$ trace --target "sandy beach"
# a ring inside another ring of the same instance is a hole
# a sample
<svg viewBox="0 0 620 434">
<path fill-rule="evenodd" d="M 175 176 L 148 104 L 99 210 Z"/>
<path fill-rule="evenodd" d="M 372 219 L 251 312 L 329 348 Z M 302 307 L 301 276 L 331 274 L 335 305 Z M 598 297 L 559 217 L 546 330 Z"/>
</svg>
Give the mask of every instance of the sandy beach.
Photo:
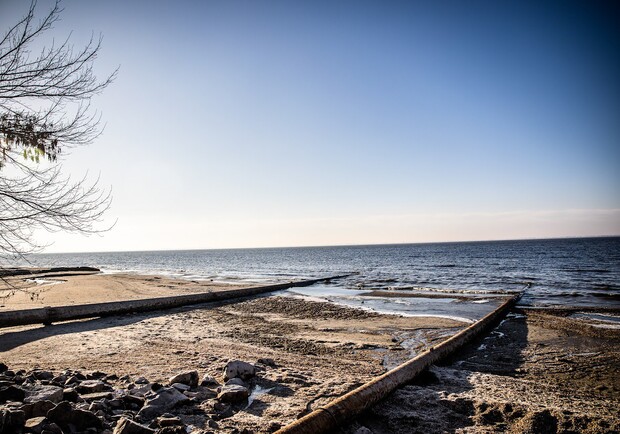
<svg viewBox="0 0 620 434">
<path fill-rule="evenodd" d="M 181 407 L 172 411 L 197 432 L 272 432 L 312 410 L 349 391 L 462 329 L 466 324 L 445 318 L 386 315 L 297 298 L 270 295 L 226 303 L 208 304 L 163 311 L 40 325 L 7 328 L 0 330 L 0 360 L 13 370 L 38 368 L 59 372 L 69 369 L 105 372 L 127 382 L 141 377 L 164 385 L 173 374 L 193 369 L 223 384 L 222 372 L 228 361 L 236 359 L 253 363 L 259 372 L 249 384 L 256 393 L 248 404 L 220 408 L 212 389 L 199 389 L 193 408 Z M 465 432 L 612 432 L 619 429 L 618 409 L 620 402 L 620 331 L 599 327 L 561 312 L 522 310 L 510 315 L 492 334 L 470 346 L 417 382 L 403 387 L 344 429 L 348 433 Z M 24 291 L 4 300 L 2 309 L 123 300 L 227 288 L 207 282 L 181 281 L 155 276 L 89 274 L 38 277 L 49 283 L 38 287 L 38 296 L 32 301 Z"/>
</svg>

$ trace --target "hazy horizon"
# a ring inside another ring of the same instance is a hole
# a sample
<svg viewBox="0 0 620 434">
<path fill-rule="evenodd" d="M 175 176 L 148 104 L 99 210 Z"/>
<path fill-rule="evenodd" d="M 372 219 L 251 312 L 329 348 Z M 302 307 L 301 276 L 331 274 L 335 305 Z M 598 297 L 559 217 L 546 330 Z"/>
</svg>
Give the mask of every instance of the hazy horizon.
<svg viewBox="0 0 620 434">
<path fill-rule="evenodd" d="M 48 251 L 35 253 L 35 255 L 74 254 L 127 253 L 158 252 L 190 251 L 233 250 L 288 249 L 321 248 L 360 247 L 412 245 L 439 244 L 482 243 L 491 243 L 531 241 L 553 241 L 589 239 L 620 238 L 620 235 L 594 235 L 592 236 L 577 236 L 542 238 L 497 239 L 467 240 L 456 240 L 438 241 L 416 242 L 353 244 L 315 245 L 275 246 L 239 247 L 205 248 L 177 249 L 130 250 L 89 251 Z"/>
</svg>

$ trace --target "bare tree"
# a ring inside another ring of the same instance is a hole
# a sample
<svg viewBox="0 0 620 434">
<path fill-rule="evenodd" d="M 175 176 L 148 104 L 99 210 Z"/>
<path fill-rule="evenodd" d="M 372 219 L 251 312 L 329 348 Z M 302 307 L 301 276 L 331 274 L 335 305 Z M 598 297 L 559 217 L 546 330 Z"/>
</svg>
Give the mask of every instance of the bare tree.
<svg viewBox="0 0 620 434">
<path fill-rule="evenodd" d="M 92 233 L 102 230 L 95 227 L 110 204 L 110 194 L 97 188 L 97 182 L 89 185 L 85 178 L 75 182 L 62 175 L 58 160 L 61 149 L 91 143 L 101 132 L 99 115 L 91 110 L 90 99 L 110 84 L 115 77 L 116 71 L 102 80 L 98 80 L 93 71 L 93 65 L 101 46 L 101 39 L 92 37 L 82 49 L 75 49 L 68 37 L 60 44 L 51 43 L 34 56 L 31 48 L 57 21 L 62 11 L 58 0 L 41 20 L 35 19 L 36 1 L 32 1 L 26 15 L 5 33 L 0 42 L 0 258 L 23 258 L 27 254 L 42 248 L 33 238 L 34 231 L 40 228 L 52 231 L 67 231 L 83 233 Z"/>
</svg>

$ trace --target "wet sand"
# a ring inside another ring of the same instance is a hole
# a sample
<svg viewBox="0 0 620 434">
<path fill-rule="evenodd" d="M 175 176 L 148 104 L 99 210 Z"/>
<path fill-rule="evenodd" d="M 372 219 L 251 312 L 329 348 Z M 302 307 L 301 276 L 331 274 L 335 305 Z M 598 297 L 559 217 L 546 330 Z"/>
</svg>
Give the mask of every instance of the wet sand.
<svg viewBox="0 0 620 434">
<path fill-rule="evenodd" d="M 440 366 L 433 367 L 429 373 L 412 384 L 402 387 L 346 428 L 344 432 L 361 434 L 461 432 L 466 433 L 607 433 L 620 432 L 620 330 L 603 328 L 605 324 L 583 320 L 568 316 L 566 312 L 551 310 L 516 310 L 489 335 L 473 343 Z"/>
<path fill-rule="evenodd" d="M 207 304 L 165 311 L 42 325 L 0 329 L 0 360 L 15 370 L 39 367 L 56 371 L 70 369 L 101 371 L 119 376 L 145 377 L 150 381 L 164 382 L 176 372 L 197 369 L 201 375 L 208 374 L 222 380 L 222 371 L 228 360 L 237 359 L 255 363 L 260 359 L 273 359 L 273 365 L 264 365 L 254 385 L 271 391 L 254 400 L 249 408 L 236 407 L 230 416 L 218 421 L 216 432 L 230 432 L 233 428 L 248 429 L 254 432 L 270 432 L 359 385 L 461 329 L 465 324 L 454 320 L 438 318 L 406 318 L 289 297 L 267 296 L 229 303 Z M 58 299 L 76 303 L 88 300 L 101 288 L 106 297 L 134 297 L 153 296 L 148 289 L 159 280 L 152 276 L 93 275 L 64 277 L 68 283 L 53 285 L 42 295 L 44 305 Z M 204 401 L 202 413 L 181 415 L 186 423 L 201 428 L 205 426 L 209 407 L 214 402 Z M 154 286 L 154 293 L 168 295 L 165 291 L 176 291 L 166 283 L 164 287 Z M 8 299 L 4 306 L 24 305 L 24 301 Z M 78 290 L 88 282 L 88 294 Z M 183 288 L 192 286 L 184 283 L 177 283 Z"/>
<path fill-rule="evenodd" d="M 163 382 L 176 372 L 196 369 L 221 381 L 223 367 L 233 358 L 259 364 L 260 372 L 253 385 L 269 391 L 255 398 L 249 407 L 238 406 L 208 429 L 213 432 L 231 432 L 236 429 L 260 433 L 270 432 L 347 392 L 460 330 L 465 324 L 451 319 L 386 315 L 314 301 L 272 295 L 227 303 L 207 304 L 165 311 L 32 326 L 0 329 L 0 360 L 14 369 L 80 369 Z M 404 386 L 342 431 L 349 434 L 461 432 L 474 433 L 505 432 L 616 432 L 620 430 L 620 330 L 602 328 L 567 311 L 517 310 L 484 339 L 477 341 L 414 383 Z M 23 292 L 5 300 L 3 309 L 122 300 L 228 288 L 228 285 L 174 280 L 153 276 L 87 274 L 74 276 L 45 276 L 46 280 L 59 278 L 63 283 L 39 287 L 39 297 L 32 301 Z M 174 410 L 186 423 L 205 431 L 212 400 L 204 400 L 197 411 Z"/>
</svg>

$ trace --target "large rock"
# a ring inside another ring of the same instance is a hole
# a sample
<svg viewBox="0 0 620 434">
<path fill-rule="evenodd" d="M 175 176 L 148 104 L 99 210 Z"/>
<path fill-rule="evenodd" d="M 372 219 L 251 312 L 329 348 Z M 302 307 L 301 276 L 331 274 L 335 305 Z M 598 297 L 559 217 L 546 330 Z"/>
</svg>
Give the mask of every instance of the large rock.
<svg viewBox="0 0 620 434">
<path fill-rule="evenodd" d="M 23 401 L 26 395 L 25 391 L 20 388 L 13 385 L 2 387 L 0 389 L 0 405 L 8 401 Z"/>
<path fill-rule="evenodd" d="M 103 392 L 112 390 L 112 387 L 98 380 L 84 380 L 75 388 L 79 394 L 89 394 Z"/>
<path fill-rule="evenodd" d="M 227 380 L 238 377 L 239 378 L 246 380 L 254 376 L 256 372 L 255 366 L 249 363 L 237 360 L 232 360 L 227 363 L 224 370 L 224 379 Z"/>
<path fill-rule="evenodd" d="M 50 401 L 39 401 L 32 403 L 28 403 L 21 406 L 20 409 L 24 411 L 26 419 L 34 418 L 43 416 L 47 416 L 46 415 L 48 411 L 55 407 L 54 403 Z"/>
<path fill-rule="evenodd" d="M 233 403 L 237 403 L 245 401 L 249 395 L 249 391 L 246 387 L 239 385 L 233 384 L 223 386 L 217 398 L 222 402 Z"/>
<path fill-rule="evenodd" d="M 63 388 L 57 386 L 47 385 L 36 385 L 26 389 L 26 396 L 24 400 L 25 403 L 32 403 L 40 401 L 50 401 L 54 403 L 58 403 L 62 401 L 63 397 Z"/>
<path fill-rule="evenodd" d="M 179 373 L 169 379 L 169 384 L 179 383 L 187 385 L 191 387 L 197 387 L 199 380 L 199 376 L 198 372 L 194 370 L 195 371 L 191 371 Z"/>
<path fill-rule="evenodd" d="M 41 434 L 41 433 L 49 423 L 49 420 L 45 417 L 35 417 L 28 419 L 25 423 L 24 430 L 28 433 Z"/>
<path fill-rule="evenodd" d="M 114 429 L 113 434 L 152 434 L 156 432 L 155 430 L 126 418 L 121 418 Z"/>
<path fill-rule="evenodd" d="M 49 381 L 53 379 L 55 377 L 53 373 L 51 371 L 39 370 L 34 370 L 33 372 L 32 370 L 32 375 L 38 380 L 45 380 Z"/>
<path fill-rule="evenodd" d="M 22 410 L 2 409 L 0 411 L 0 433 L 16 433 L 21 432 L 24 426 L 25 422 L 25 415 Z"/>
<path fill-rule="evenodd" d="M 89 411 L 78 409 L 74 409 L 69 402 L 63 401 L 57 405 L 47 413 L 47 418 L 56 423 L 62 427 L 66 427 L 71 424 L 79 431 L 83 431 L 89 428 L 102 428 L 102 421 L 93 413 Z"/>
<path fill-rule="evenodd" d="M 146 401 L 144 406 L 137 415 L 143 420 L 150 420 L 170 410 L 177 405 L 189 401 L 189 398 L 179 391 L 172 387 L 163 387 L 156 392 L 152 392 L 145 395 Z"/>
</svg>

